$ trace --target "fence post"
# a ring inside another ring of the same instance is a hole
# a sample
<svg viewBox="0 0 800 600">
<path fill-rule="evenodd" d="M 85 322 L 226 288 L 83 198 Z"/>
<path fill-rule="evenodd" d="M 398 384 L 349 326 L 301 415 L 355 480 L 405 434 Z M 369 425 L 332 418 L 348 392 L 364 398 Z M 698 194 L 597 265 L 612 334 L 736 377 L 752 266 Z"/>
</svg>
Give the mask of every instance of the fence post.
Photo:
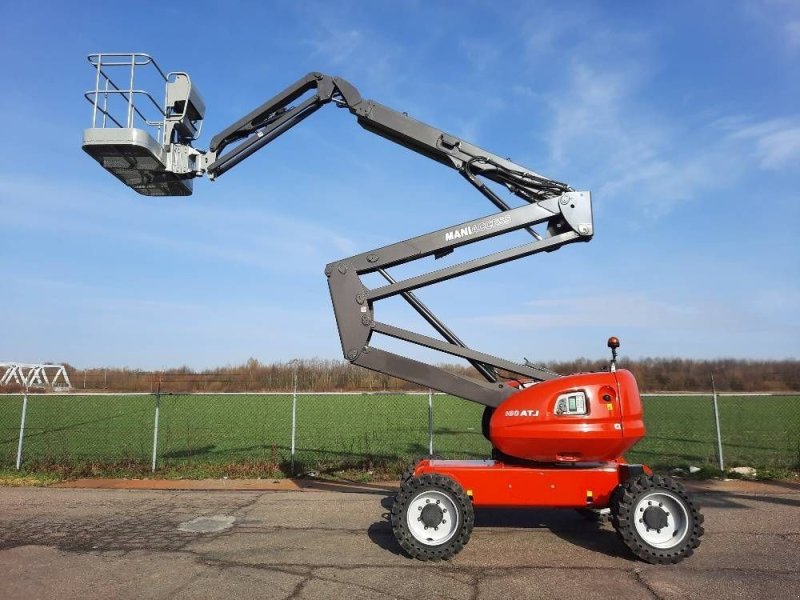
<svg viewBox="0 0 800 600">
<path fill-rule="evenodd" d="M 715 422 L 715 433 L 717 441 L 717 446 L 719 465 L 720 470 L 724 472 L 724 464 L 719 417 L 718 401 L 713 372 L 711 378 L 713 398 L 713 406 Z"/>
<path fill-rule="evenodd" d="M 295 475 L 295 462 L 296 440 L 296 419 L 297 397 L 297 368 L 295 364 L 293 372 L 293 382 L 292 405 L 291 445 L 291 475 Z"/>
<path fill-rule="evenodd" d="M 16 471 L 20 470 L 22 457 L 24 433 L 26 421 L 26 416 L 28 400 L 28 390 L 26 385 L 24 393 L 22 413 L 21 416 L 20 428 L 16 461 Z"/>
<path fill-rule="evenodd" d="M 157 389 L 154 422 L 153 446 L 152 453 L 151 472 L 155 472 L 156 468 L 157 454 L 159 421 L 160 408 L 161 386 L 161 381 L 159 380 Z"/>
<path fill-rule="evenodd" d="M 428 400 L 428 426 L 429 448 L 429 456 L 433 456 L 433 414 L 432 395 L 432 391 L 429 387 Z"/>
</svg>

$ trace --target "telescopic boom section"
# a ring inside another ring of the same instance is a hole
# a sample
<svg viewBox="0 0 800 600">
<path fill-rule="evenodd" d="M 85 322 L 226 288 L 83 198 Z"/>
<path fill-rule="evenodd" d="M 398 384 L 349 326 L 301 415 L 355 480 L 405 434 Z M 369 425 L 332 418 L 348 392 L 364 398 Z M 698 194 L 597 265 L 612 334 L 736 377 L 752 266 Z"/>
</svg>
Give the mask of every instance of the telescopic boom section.
<svg viewBox="0 0 800 600">
<path fill-rule="evenodd" d="M 550 179 L 469 143 L 376 102 L 363 99 L 355 87 L 344 79 L 311 72 L 214 137 L 210 143 L 207 172 L 212 177 L 219 176 L 312 114 L 330 101 L 348 109 L 365 129 L 461 172 L 470 180 L 481 176 L 505 186 L 513 193 L 530 202 L 547 198 L 572 190 L 567 185 Z M 296 105 L 292 104 L 311 91 L 315 93 Z M 224 152 L 227 148 L 236 142 L 240 143 Z"/>
</svg>

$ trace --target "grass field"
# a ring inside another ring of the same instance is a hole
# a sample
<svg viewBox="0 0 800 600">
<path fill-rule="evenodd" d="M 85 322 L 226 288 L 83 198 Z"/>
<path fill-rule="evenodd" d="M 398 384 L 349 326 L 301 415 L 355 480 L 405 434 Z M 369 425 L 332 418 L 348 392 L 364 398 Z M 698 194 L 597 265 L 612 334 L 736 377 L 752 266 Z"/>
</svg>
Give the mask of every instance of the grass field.
<svg viewBox="0 0 800 600">
<path fill-rule="evenodd" d="M 267 395 L 214 395 L 162 396 L 160 404 L 158 466 L 191 475 L 194 468 L 203 473 L 231 472 L 239 476 L 287 473 L 291 441 L 291 396 Z M 395 472 L 412 457 L 428 453 L 428 407 L 426 395 L 300 395 L 297 406 L 297 468 L 324 471 L 347 469 Z M 153 396 L 112 396 L 49 395 L 29 397 L 23 462 L 28 469 L 79 466 L 98 473 L 120 470 L 147 471 L 152 451 L 155 400 Z M 719 404 L 726 464 L 764 466 L 797 469 L 800 464 L 800 396 L 773 396 L 769 397 L 720 397 Z M 662 467 L 716 464 L 713 416 L 710 397 L 645 397 L 644 402 L 648 435 L 629 455 L 628 459 Z M 446 396 L 434 396 L 434 452 L 447 457 L 486 457 L 491 448 L 480 432 L 481 406 Z M 0 396 L 0 467 L 14 465 L 22 403 L 21 396 Z"/>
</svg>

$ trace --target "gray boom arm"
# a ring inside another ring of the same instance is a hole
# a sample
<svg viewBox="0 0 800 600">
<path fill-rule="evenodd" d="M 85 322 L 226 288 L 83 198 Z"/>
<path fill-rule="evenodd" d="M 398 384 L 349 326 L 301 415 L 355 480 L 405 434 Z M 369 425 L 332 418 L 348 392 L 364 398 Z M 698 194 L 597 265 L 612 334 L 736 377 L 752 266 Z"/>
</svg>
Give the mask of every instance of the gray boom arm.
<svg viewBox="0 0 800 600">
<path fill-rule="evenodd" d="M 590 193 L 573 191 L 569 186 L 541 175 L 376 102 L 362 99 L 355 87 L 342 79 L 311 72 L 211 139 L 205 170 L 212 179 L 222 174 L 330 102 L 348 109 L 365 129 L 458 171 L 502 212 L 437 231 L 329 264 L 325 269 L 345 358 L 354 364 L 430 387 L 494 408 L 517 389 L 498 380 L 496 368 L 538 381 L 554 378 L 555 374 L 528 364 L 518 364 L 470 349 L 412 293 L 418 288 L 571 243 L 591 239 L 593 231 Z M 523 229 L 535 238 L 529 243 L 397 282 L 385 269 L 433 255 L 436 259 L 451 253 L 456 247 Z M 373 332 L 467 359 L 487 381 L 483 382 L 447 372 L 441 368 L 371 346 Z M 441 341 L 374 320 L 374 304 L 379 300 L 397 295 L 403 297 L 445 340 Z M 477 177 L 499 183 L 529 204 L 513 209 Z M 376 289 L 367 289 L 360 276 L 377 271 L 388 283 Z M 547 222 L 547 235 L 541 236 L 532 227 Z"/>
<path fill-rule="evenodd" d="M 491 378 L 485 383 L 452 374 L 442 369 L 371 347 L 370 342 L 373 332 L 423 346 L 466 359 L 494 373 L 494 369 L 502 369 L 538 381 L 554 378 L 554 374 L 534 366 L 515 363 L 470 349 L 445 337 L 445 342 L 379 322 L 374 320 L 374 303 L 391 296 L 406 294 L 418 288 L 544 251 L 551 251 L 565 244 L 590 240 L 592 228 L 590 196 L 588 192 L 568 192 L 560 196 L 424 235 L 329 264 L 325 269 L 345 357 L 355 364 L 468 399 L 487 406 L 496 406 L 517 389 Z M 460 246 L 528 227 L 542 222 L 548 222 L 548 237 L 397 282 L 388 277 L 389 284 L 375 289 L 366 289 L 359 276 L 456 248 Z"/>
<path fill-rule="evenodd" d="M 330 102 L 349 111 L 365 129 L 457 171 L 501 212 L 332 263 L 325 268 L 344 354 L 352 363 L 494 407 L 516 389 L 499 378 L 498 370 L 539 381 L 556 376 L 527 362 L 520 364 L 472 350 L 414 295 L 416 289 L 543 251 L 550 252 L 566 244 L 591 239 L 593 231 L 590 193 L 573 191 L 568 185 L 551 179 L 376 102 L 363 99 L 355 87 L 345 80 L 312 71 L 212 138 L 208 151 L 196 150 L 191 143 L 199 137 L 206 105 L 186 72 L 164 73 L 149 55 L 133 53 L 90 54 L 89 61 L 95 70 L 95 89 L 84 94 L 92 104 L 92 128 L 85 130 L 83 149 L 122 182 L 142 194 L 152 196 L 192 194 L 192 178 L 206 174 L 214 180 Z M 443 258 L 459 246 L 520 230 L 533 236 L 529 243 L 398 281 L 387 272 L 392 267 L 428 257 Z M 454 375 L 438 367 L 381 350 L 372 344 L 373 333 L 413 343 L 467 360 L 486 381 Z M 399 294 L 443 339 L 433 338 L 375 321 L 375 303 Z M 166 84 L 166 97 L 161 120 L 149 119 L 134 103 L 136 97 L 157 106 L 151 95 L 134 87 L 135 68 L 153 68 Z M 504 187 L 523 201 L 523 205 L 514 209 L 486 184 L 487 180 Z M 114 83 L 107 72 L 116 67 L 130 74 L 128 90 Z M 371 290 L 362 283 L 361 276 L 377 272 L 387 283 Z M 108 107 L 113 98 L 121 98 L 127 106 L 126 115 L 116 118 Z M 158 129 L 157 140 L 136 126 L 137 121 Z M 539 234 L 533 227 L 546 223 L 546 232 Z"/>
<path fill-rule="evenodd" d="M 547 178 L 512 162 L 376 102 L 362 99 L 355 87 L 343 79 L 313 72 L 302 78 L 214 137 L 210 144 L 207 171 L 212 178 L 222 174 L 330 102 L 346 108 L 356 116 L 359 124 L 370 131 L 459 171 L 494 202 L 503 211 L 509 207 L 498 198 L 475 177 L 482 176 L 505 186 L 512 192 L 530 202 L 553 196 L 572 189 L 567 185 Z M 311 91 L 315 93 L 295 106 L 291 104 Z M 225 153 L 224 150 L 236 142 L 240 142 Z"/>
</svg>

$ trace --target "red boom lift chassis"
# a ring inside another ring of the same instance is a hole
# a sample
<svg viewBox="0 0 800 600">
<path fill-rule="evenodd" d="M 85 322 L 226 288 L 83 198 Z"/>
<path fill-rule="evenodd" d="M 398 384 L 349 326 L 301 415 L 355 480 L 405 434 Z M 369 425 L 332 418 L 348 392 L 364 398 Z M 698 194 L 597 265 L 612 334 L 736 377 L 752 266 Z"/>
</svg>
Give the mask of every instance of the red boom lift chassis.
<svg viewBox="0 0 800 600">
<path fill-rule="evenodd" d="M 191 146 L 199 136 L 206 107 L 186 72 L 165 73 L 149 55 L 135 53 L 89 55 L 95 74 L 95 88 L 84 95 L 93 106 L 92 127 L 84 131 L 83 149 L 113 175 L 141 194 L 153 196 L 190 195 L 194 177 L 205 175 L 214 180 L 329 102 L 349 111 L 363 128 L 453 169 L 499 210 L 489 215 L 330 263 L 325 269 L 344 355 L 351 363 L 484 405 L 483 432 L 493 446 L 491 460 L 419 460 L 405 472 L 391 512 L 392 528 L 399 544 L 410 556 L 424 560 L 449 559 L 463 548 L 472 533 L 475 507 L 553 507 L 577 509 L 591 515 L 608 514 L 622 542 L 640 559 L 653 563 L 676 563 L 693 553 L 703 533 L 701 513 L 681 485 L 673 479 L 653 474 L 647 466 L 628 464 L 622 456 L 645 436 L 641 399 L 632 373 L 616 369 L 617 338 L 608 339 L 612 354 L 609 371 L 561 376 L 529 362 L 513 362 L 471 349 L 416 296 L 416 289 L 576 242 L 589 242 L 594 234 L 590 192 L 579 191 L 373 101 L 362 98 L 354 86 L 340 78 L 317 73 L 308 74 L 212 138 L 207 152 Z M 387 271 L 392 267 L 427 258 L 440 259 L 465 245 L 520 230 L 530 235 L 530 242 L 398 281 Z M 434 365 L 383 350 L 372 342 L 377 333 L 468 360 L 484 381 L 453 374 Z M 374 318 L 378 301 L 400 295 L 441 337 L 435 338 L 389 325 Z M 133 87 L 136 73 L 148 68 L 166 86 L 163 107 L 148 92 Z M 361 277 L 377 273 L 386 284 L 368 289 Z M 519 199 L 514 208 L 494 191 L 500 186 Z M 122 70 L 127 86 L 116 84 L 109 73 Z M 115 103 L 122 106 L 122 115 L 111 110 Z M 143 105 L 158 112 L 149 115 Z"/>
</svg>

